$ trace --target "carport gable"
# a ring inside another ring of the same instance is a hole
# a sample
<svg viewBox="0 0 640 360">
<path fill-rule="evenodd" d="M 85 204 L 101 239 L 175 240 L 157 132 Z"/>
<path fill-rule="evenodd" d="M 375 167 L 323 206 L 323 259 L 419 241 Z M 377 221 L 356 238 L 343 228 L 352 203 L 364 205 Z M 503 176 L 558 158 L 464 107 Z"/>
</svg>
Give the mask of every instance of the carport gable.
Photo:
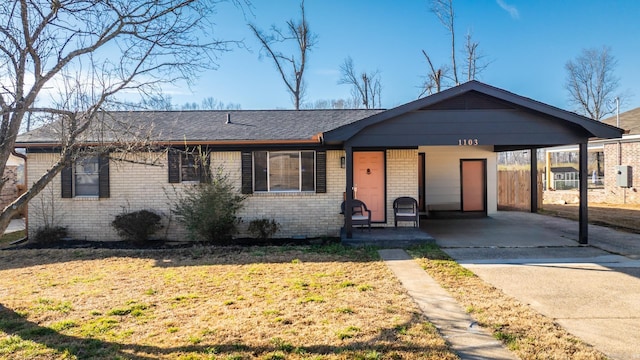
<svg viewBox="0 0 640 360">
<path fill-rule="evenodd" d="M 475 81 L 471 81 L 462 85 L 398 107 L 325 133 L 324 138 L 326 143 L 346 143 L 353 147 L 414 147 L 423 145 L 444 146 L 455 146 L 494 145 L 496 151 L 523 149 L 569 144 L 586 143 L 590 137 L 611 138 L 621 137 L 622 129 L 605 124 Z"/>
</svg>

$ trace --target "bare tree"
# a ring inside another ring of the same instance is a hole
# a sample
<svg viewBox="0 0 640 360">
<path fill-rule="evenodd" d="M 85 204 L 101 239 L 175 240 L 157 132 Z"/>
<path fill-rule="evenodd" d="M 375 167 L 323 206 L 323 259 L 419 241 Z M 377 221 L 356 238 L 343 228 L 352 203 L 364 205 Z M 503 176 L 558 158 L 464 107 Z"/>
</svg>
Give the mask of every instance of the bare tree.
<svg viewBox="0 0 640 360">
<path fill-rule="evenodd" d="M 450 65 L 443 65 L 439 67 L 434 66 L 431 58 L 424 49 L 422 52 L 429 66 L 428 73 L 421 87 L 420 97 L 426 94 L 431 94 L 439 92 L 445 87 L 459 84 L 459 71 L 456 56 L 455 15 L 453 4 L 453 0 L 431 0 L 431 5 L 430 10 L 439 20 L 446 29 L 450 37 L 451 50 Z M 485 56 L 478 51 L 479 43 L 473 41 L 471 32 L 468 32 L 463 50 L 465 58 L 465 65 L 463 71 L 468 81 L 475 79 L 489 64 L 480 60 Z"/>
<path fill-rule="evenodd" d="M 313 102 L 306 102 L 302 104 L 302 109 L 354 109 L 358 108 L 358 104 L 352 99 L 320 99 Z"/>
<path fill-rule="evenodd" d="M 382 88 L 380 74 L 378 70 L 369 73 L 365 72 L 358 74 L 354 67 L 353 61 L 351 57 L 347 57 L 344 61 L 340 68 L 341 77 L 337 84 L 346 84 L 352 86 L 352 97 L 356 105 L 361 104 L 367 109 L 371 109 L 376 107 L 381 107 L 381 90 Z"/>
<path fill-rule="evenodd" d="M 242 105 L 235 103 L 226 103 L 219 101 L 212 97 L 208 97 L 203 99 L 201 105 L 201 109 L 206 110 L 240 110 Z"/>
<path fill-rule="evenodd" d="M 611 53 L 611 49 L 608 47 L 599 48 L 583 49 L 580 55 L 573 60 L 568 61 L 565 65 L 567 76 L 565 87 L 569 94 L 569 101 L 576 106 L 576 111 L 582 114 L 598 121 L 607 115 L 613 113 L 615 109 L 606 105 L 620 95 L 614 94 L 619 86 L 619 79 L 614 75 L 614 71 L 617 65 L 617 61 Z"/>
<path fill-rule="evenodd" d="M 455 14 L 453 6 L 453 0 L 432 0 L 431 5 L 431 12 L 435 14 L 442 24 L 448 31 L 451 39 L 451 60 L 453 81 L 455 85 L 459 84 L 458 77 L 458 72 L 456 58 L 455 32 L 455 28 L 454 24 Z"/>
<path fill-rule="evenodd" d="M 298 21 L 292 19 L 287 22 L 286 30 L 282 30 L 273 25 L 269 34 L 260 30 L 253 24 L 249 24 L 249 26 L 267 54 L 273 60 L 278 71 L 288 91 L 292 97 L 295 109 L 299 111 L 304 93 L 304 73 L 307 62 L 307 58 L 308 52 L 312 49 L 316 42 L 316 35 L 309 31 L 309 26 L 305 16 L 304 1 L 300 3 L 301 19 Z M 282 51 L 278 51 L 274 45 L 281 44 L 287 42 L 296 42 L 296 49 L 294 55 L 287 55 Z"/>
<path fill-rule="evenodd" d="M 465 56 L 465 65 L 463 70 L 463 74 L 466 75 L 466 80 L 469 81 L 476 79 L 479 74 L 485 70 L 488 66 L 490 62 L 484 61 L 484 55 L 480 52 L 479 47 L 479 43 L 474 41 L 470 30 L 465 37 L 465 43 L 464 47 L 463 52 Z"/>
<path fill-rule="evenodd" d="M 443 86 L 443 82 L 446 78 L 449 71 L 449 69 L 444 65 L 438 68 L 435 67 L 429 56 L 423 49 L 422 52 L 426 59 L 429 66 L 429 72 L 422 86 L 422 90 L 418 97 L 422 97 L 426 94 L 430 94 L 437 93 L 441 91 Z"/>
<path fill-rule="evenodd" d="M 4 230 L 13 215 L 19 211 L 33 198 L 66 166 L 81 155 L 78 145 L 88 138 L 83 133 L 88 129 L 95 128 L 105 111 L 122 103 L 115 98 L 119 94 L 136 92 L 144 96 L 157 93 L 163 84 L 192 79 L 202 70 L 215 67 L 215 57 L 221 51 L 227 50 L 229 43 L 213 39 L 211 33 L 215 1 L 169 0 L 60 0 L 46 1 L 15 0 L 0 2 L 0 77 L 2 84 L 0 91 L 0 174 L 4 172 L 7 160 L 15 145 L 16 137 L 26 114 L 41 114 L 43 118 L 53 119 L 60 139 L 60 156 L 48 171 L 34 181 L 28 190 L 0 213 L 0 230 Z M 47 89 L 57 89 L 56 94 Z"/>
</svg>

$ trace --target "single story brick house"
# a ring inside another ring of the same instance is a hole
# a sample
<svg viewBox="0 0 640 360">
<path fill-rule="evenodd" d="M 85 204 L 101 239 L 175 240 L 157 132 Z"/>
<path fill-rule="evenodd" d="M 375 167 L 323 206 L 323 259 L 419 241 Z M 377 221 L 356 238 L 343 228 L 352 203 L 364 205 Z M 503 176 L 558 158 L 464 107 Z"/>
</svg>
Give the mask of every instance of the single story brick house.
<svg viewBox="0 0 640 360">
<path fill-rule="evenodd" d="M 201 180 L 201 170 L 191 153 L 177 150 L 197 149 L 211 169 L 222 169 L 240 192 L 247 195 L 241 215 L 245 222 L 259 218 L 274 219 L 282 225 L 278 237 L 338 236 L 343 228 L 348 238 L 354 229 L 351 219 L 340 214 L 341 203 L 351 204 L 355 198 L 364 201 L 372 212 L 373 226 L 394 227 L 393 200 L 404 195 L 418 200 L 421 212 L 438 209 L 491 215 L 497 211 L 497 152 L 579 143 L 585 155 L 587 140 L 592 137 L 619 138 L 623 130 L 476 81 L 472 81 L 389 110 L 299 110 L 173 111 L 117 112 L 105 114 L 106 121 L 86 135 L 85 145 L 121 143 L 128 137 L 147 140 L 155 150 L 132 153 L 110 153 L 77 160 L 74 165 L 62 171 L 37 198 L 30 202 L 28 227 L 30 232 L 46 223 L 49 209 L 55 209 L 57 223 L 67 227 L 71 237 L 93 240 L 110 240 L 118 238 L 109 223 L 124 210 L 150 209 L 166 215 L 169 223 L 171 201 L 183 188 Z M 26 148 L 28 184 L 41 175 L 55 160 L 61 147 L 54 128 L 49 126 L 21 135 L 15 147 Z M 165 237 L 178 238 L 185 233 L 173 222 L 166 228 Z M 586 201 L 580 226 L 581 236 L 586 241 Z"/>
<path fill-rule="evenodd" d="M 605 172 L 603 201 L 610 203 L 625 204 L 640 204 L 640 107 L 611 117 L 603 120 L 604 123 L 625 129 L 626 133 L 619 139 L 600 140 L 596 142 L 604 145 Z M 626 183 L 621 185 L 619 177 L 623 174 L 617 174 L 621 167 L 626 171 Z"/>
</svg>

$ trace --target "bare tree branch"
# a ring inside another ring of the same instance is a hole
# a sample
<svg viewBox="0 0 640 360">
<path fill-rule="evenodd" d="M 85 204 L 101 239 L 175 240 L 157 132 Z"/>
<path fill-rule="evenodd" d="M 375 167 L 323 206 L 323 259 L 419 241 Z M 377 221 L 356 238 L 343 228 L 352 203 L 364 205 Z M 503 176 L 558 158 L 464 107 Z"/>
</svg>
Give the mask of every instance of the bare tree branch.
<svg viewBox="0 0 640 360">
<path fill-rule="evenodd" d="M 423 84 L 421 92 L 418 97 L 422 97 L 426 94 L 430 95 L 434 93 L 440 92 L 443 86 L 443 81 L 447 76 L 448 69 L 444 66 L 436 69 L 431 60 L 431 59 L 424 49 L 422 52 L 426 59 L 429 66 L 429 72 L 427 78 Z"/>
<path fill-rule="evenodd" d="M 253 24 L 248 25 L 256 37 L 260 42 L 262 47 L 273 61 L 288 91 L 292 97 L 295 109 L 299 111 L 304 93 L 304 73 L 307 62 L 307 57 L 308 53 L 316 43 L 316 35 L 309 31 L 309 26 L 305 16 L 304 1 L 300 3 L 301 17 L 299 21 L 291 20 L 287 21 L 286 31 L 282 31 L 273 25 L 269 34 L 260 30 Z M 296 43 L 295 55 L 287 55 L 282 51 L 278 51 L 275 46 L 278 43 L 284 43 L 293 41 Z"/>
<path fill-rule="evenodd" d="M 380 76 L 380 72 L 378 70 L 369 73 L 363 72 L 358 76 L 354 67 L 353 61 L 351 57 L 347 57 L 340 66 L 341 77 L 337 84 L 344 84 L 351 85 L 352 89 L 352 96 L 357 108 L 361 104 L 367 109 L 372 109 L 377 107 L 381 107 L 381 92 L 382 88 Z"/>
<path fill-rule="evenodd" d="M 0 230 L 4 229 L 13 214 L 40 192 L 63 167 L 79 155 L 84 132 L 93 128 L 98 114 L 120 103 L 115 97 L 124 91 L 135 91 L 143 97 L 161 90 L 162 85 L 182 80 L 190 83 L 201 70 L 216 68 L 216 56 L 235 42 L 217 40 L 211 33 L 214 11 L 218 1 L 172 0 L 113 0 L 105 1 L 83 0 L 8 0 L 0 3 L 0 147 L 0 174 L 4 172 L 5 165 L 13 148 L 23 119 L 32 115 L 38 118 L 55 120 L 60 123 L 59 139 L 62 149 L 58 161 L 24 194 L 0 213 Z M 58 89 L 57 94 L 44 89 Z M 48 106 L 36 106 L 36 101 Z"/>
<path fill-rule="evenodd" d="M 463 51 L 466 60 L 465 67 L 463 70 L 463 74 L 466 75 L 467 81 L 475 80 L 488 66 L 490 62 L 484 60 L 485 56 L 480 52 L 478 42 L 473 41 L 473 37 L 471 31 L 468 31 L 465 37 L 465 45 Z"/>
<path fill-rule="evenodd" d="M 616 108 L 607 106 L 610 103 L 617 97 L 622 96 L 614 94 L 619 86 L 619 80 L 614 74 L 615 67 L 617 66 L 617 61 L 611 53 L 610 47 L 603 47 L 600 49 L 583 49 L 580 55 L 565 64 L 565 69 L 567 73 L 565 88 L 569 94 L 569 99 L 571 103 L 577 106 L 576 111 L 595 120 L 600 120 L 606 116 L 614 112 Z"/>
<path fill-rule="evenodd" d="M 451 38 L 451 59 L 453 80 L 455 85 L 459 84 L 456 58 L 455 29 L 454 23 L 455 15 L 453 5 L 453 0 L 432 0 L 431 5 L 431 12 L 435 14 L 440 21 L 445 27 L 449 33 Z"/>
</svg>

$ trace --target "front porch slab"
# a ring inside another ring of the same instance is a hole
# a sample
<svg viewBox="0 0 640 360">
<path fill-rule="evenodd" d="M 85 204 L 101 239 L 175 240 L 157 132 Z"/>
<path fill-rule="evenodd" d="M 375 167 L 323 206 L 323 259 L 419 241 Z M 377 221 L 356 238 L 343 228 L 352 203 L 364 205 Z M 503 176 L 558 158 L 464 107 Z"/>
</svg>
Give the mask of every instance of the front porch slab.
<svg viewBox="0 0 640 360">
<path fill-rule="evenodd" d="M 429 234 L 419 228 L 411 227 L 385 227 L 375 228 L 375 227 L 370 230 L 366 228 L 362 229 L 358 228 L 354 228 L 352 234 L 352 238 L 348 239 L 344 227 L 341 231 L 341 240 L 343 245 L 356 247 L 369 246 L 374 246 L 382 248 L 407 248 L 411 246 L 424 244 L 435 243 L 435 239 Z"/>
</svg>

